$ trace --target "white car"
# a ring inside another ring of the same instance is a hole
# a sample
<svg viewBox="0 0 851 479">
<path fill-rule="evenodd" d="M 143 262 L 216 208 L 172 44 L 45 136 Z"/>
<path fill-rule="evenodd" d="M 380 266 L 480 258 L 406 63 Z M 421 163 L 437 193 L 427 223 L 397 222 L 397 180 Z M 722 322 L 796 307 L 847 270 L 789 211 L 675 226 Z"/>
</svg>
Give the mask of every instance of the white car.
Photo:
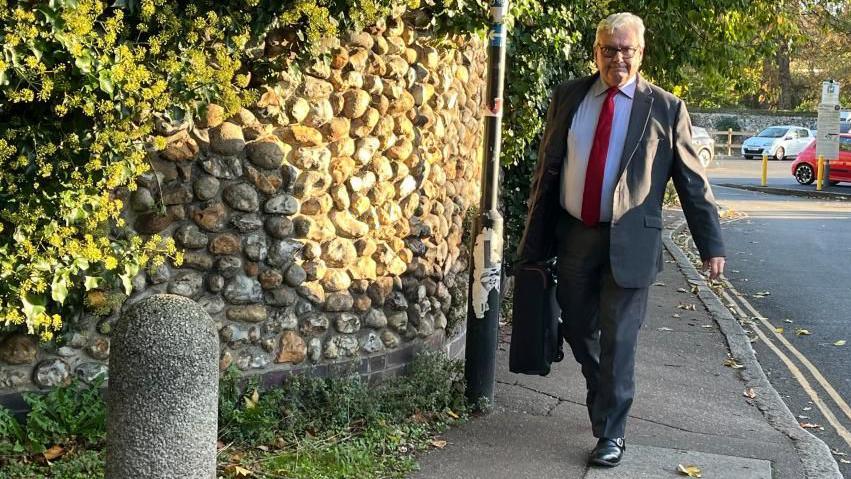
<svg viewBox="0 0 851 479">
<path fill-rule="evenodd" d="M 788 126 L 772 126 L 765 129 L 755 136 L 747 139 L 743 142 L 741 152 L 746 159 L 761 158 L 765 152 L 769 157 L 779 160 L 796 156 L 810 144 L 816 138 L 809 129 L 801 127 Z"/>
</svg>

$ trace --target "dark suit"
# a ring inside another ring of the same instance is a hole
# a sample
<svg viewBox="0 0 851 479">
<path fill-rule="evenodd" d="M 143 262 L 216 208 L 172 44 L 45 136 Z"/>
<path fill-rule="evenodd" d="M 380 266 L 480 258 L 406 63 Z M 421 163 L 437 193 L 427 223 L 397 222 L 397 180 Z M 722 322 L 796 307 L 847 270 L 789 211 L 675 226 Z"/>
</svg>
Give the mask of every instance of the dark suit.
<svg viewBox="0 0 851 479">
<path fill-rule="evenodd" d="M 625 420 L 632 401 L 634 354 L 638 331 L 646 313 L 647 290 L 662 267 L 662 204 L 668 179 L 672 179 L 695 242 L 703 259 L 724 256 L 718 214 L 709 185 L 691 142 L 691 125 L 684 103 L 673 95 L 638 77 L 617 180 L 613 193 L 610 225 L 588 227 L 561 208 L 559 195 L 562 167 L 567 157 L 567 137 L 575 112 L 598 76 L 594 75 L 563 83 L 553 92 L 532 186 L 526 227 L 519 249 L 520 261 L 539 261 L 559 256 L 559 301 L 562 307 L 566 338 L 587 380 L 589 412 L 595 437 L 623 437 Z"/>
</svg>

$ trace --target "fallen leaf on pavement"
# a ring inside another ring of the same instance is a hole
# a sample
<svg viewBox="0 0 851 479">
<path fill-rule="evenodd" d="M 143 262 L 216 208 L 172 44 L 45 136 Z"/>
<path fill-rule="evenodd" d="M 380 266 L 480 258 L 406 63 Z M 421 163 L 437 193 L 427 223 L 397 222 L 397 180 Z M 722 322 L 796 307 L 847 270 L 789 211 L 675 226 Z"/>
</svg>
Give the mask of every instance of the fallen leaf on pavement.
<svg viewBox="0 0 851 479">
<path fill-rule="evenodd" d="M 678 464 L 677 471 L 679 473 L 686 476 L 696 478 L 702 478 L 702 471 L 698 466 L 694 465 L 686 465 Z"/>
<path fill-rule="evenodd" d="M 803 422 L 805 423 L 800 423 L 800 427 L 807 429 L 817 429 L 822 427 L 821 425 L 813 423 Z"/>
<path fill-rule="evenodd" d="M 666 286 L 666 283 L 660 281 L 658 282 L 653 283 L 653 286 Z"/>
<path fill-rule="evenodd" d="M 454 412 L 451 410 L 450 409 L 447 413 L 447 415 L 448 415 L 454 419 L 459 419 L 459 415 L 458 415 Z"/>
<path fill-rule="evenodd" d="M 846 344 L 846 340 L 837 340 L 837 341 L 833 343 L 833 345 L 838 346 L 843 346 Z"/>
<path fill-rule="evenodd" d="M 807 335 L 811 335 L 811 333 L 809 330 L 805 329 L 798 328 L 797 330 L 796 328 L 796 335 L 798 336 Z"/>
<path fill-rule="evenodd" d="M 437 448 L 442 449 L 447 445 L 447 441 L 444 440 L 434 439 L 431 441 L 431 445 Z"/>
<path fill-rule="evenodd" d="M 659 331 L 673 331 L 673 329 L 666 327 L 661 327 L 656 329 Z"/>
<path fill-rule="evenodd" d="M 755 393 L 754 389 L 749 387 L 744 390 L 743 395 L 748 398 L 753 399 L 756 397 L 756 393 Z"/>
<path fill-rule="evenodd" d="M 679 303 L 677 308 L 689 311 L 696 311 L 696 305 L 691 303 L 687 304 L 683 303 Z"/>
<path fill-rule="evenodd" d="M 789 319 L 784 319 L 784 322 L 789 323 L 793 323 L 793 320 Z"/>
<path fill-rule="evenodd" d="M 839 462 L 845 464 L 851 464 L 851 461 L 848 460 L 843 458 L 839 458 Z"/>
<path fill-rule="evenodd" d="M 684 288 L 678 288 L 678 290 L 677 291 L 682 293 L 686 293 L 689 291 Z"/>
<path fill-rule="evenodd" d="M 804 411 L 808 411 L 812 410 L 812 407 L 806 407 L 802 408 Z"/>
<path fill-rule="evenodd" d="M 672 317 L 675 318 L 680 318 L 681 316 L 680 314 L 676 313 L 672 314 Z"/>
<path fill-rule="evenodd" d="M 739 369 L 744 368 L 744 366 L 738 362 L 735 358 L 728 358 L 724 361 L 723 365 L 734 369 Z"/>
<path fill-rule="evenodd" d="M 771 294 L 770 291 L 763 291 L 753 294 L 752 296 L 756 298 L 762 298 Z"/>
<path fill-rule="evenodd" d="M 60 457 L 66 452 L 60 445 L 55 445 L 43 452 L 43 456 L 47 461 L 51 461 Z"/>
<path fill-rule="evenodd" d="M 784 328 L 782 327 L 775 327 L 774 332 L 778 333 L 779 334 L 783 334 L 784 332 Z"/>
<path fill-rule="evenodd" d="M 235 464 L 232 464 L 225 467 L 224 470 L 225 474 L 230 478 L 239 479 L 251 477 L 253 475 L 252 471 Z"/>
</svg>

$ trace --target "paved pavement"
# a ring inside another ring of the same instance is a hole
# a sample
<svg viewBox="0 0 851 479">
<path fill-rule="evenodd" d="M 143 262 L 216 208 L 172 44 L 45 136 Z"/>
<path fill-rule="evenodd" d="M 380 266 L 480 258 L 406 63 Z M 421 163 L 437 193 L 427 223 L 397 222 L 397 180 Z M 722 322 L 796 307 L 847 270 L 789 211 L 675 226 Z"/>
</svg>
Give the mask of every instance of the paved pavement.
<svg viewBox="0 0 851 479">
<path fill-rule="evenodd" d="M 585 386 L 577 365 L 569 356 L 546 377 L 515 375 L 508 371 L 508 343 L 501 342 L 497 356 L 497 384 L 493 411 L 445 434 L 448 445 L 421 457 L 421 470 L 410 477 L 417 479 L 479 478 L 484 479 L 614 478 L 639 479 L 678 478 L 677 466 L 698 465 L 706 479 L 748 479 L 841 478 L 838 468 L 825 443 L 801 428 L 761 370 L 745 333 L 678 248 L 669 240 L 670 228 L 666 234 L 666 268 L 651 289 L 648 317 L 640 335 L 636 368 L 637 393 L 627 427 L 627 448 L 624 463 L 613 469 L 588 468 L 585 458 L 595 443 L 584 404 Z M 681 222 L 678 212 L 665 212 L 668 229 Z M 736 370 L 723 365 L 731 354 L 744 367 Z M 745 389 L 752 387 L 754 398 L 744 397 Z"/>
</svg>

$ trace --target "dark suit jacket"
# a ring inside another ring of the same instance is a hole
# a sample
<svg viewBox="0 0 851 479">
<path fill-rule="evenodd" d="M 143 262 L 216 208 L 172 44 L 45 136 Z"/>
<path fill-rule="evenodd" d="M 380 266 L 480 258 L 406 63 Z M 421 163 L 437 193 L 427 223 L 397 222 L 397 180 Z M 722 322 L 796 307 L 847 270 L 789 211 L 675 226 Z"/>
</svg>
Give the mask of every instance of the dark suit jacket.
<svg viewBox="0 0 851 479">
<path fill-rule="evenodd" d="M 614 279 L 620 286 L 630 288 L 647 287 L 653 282 L 663 263 L 661 257 L 662 204 L 668 179 L 672 179 L 695 242 L 702 258 L 725 256 L 717 210 L 712 193 L 691 141 L 691 124 L 685 105 L 680 99 L 638 76 L 620 168 L 620 174 L 614 191 L 611 231 L 610 257 Z M 567 152 L 568 131 L 577 108 L 599 75 L 570 80 L 556 88 L 552 96 L 530 195 L 525 231 L 519 247 L 519 260 L 533 262 L 552 258 L 555 254 L 555 227 L 557 215 L 564 212 L 560 204 L 560 177 Z"/>
</svg>

